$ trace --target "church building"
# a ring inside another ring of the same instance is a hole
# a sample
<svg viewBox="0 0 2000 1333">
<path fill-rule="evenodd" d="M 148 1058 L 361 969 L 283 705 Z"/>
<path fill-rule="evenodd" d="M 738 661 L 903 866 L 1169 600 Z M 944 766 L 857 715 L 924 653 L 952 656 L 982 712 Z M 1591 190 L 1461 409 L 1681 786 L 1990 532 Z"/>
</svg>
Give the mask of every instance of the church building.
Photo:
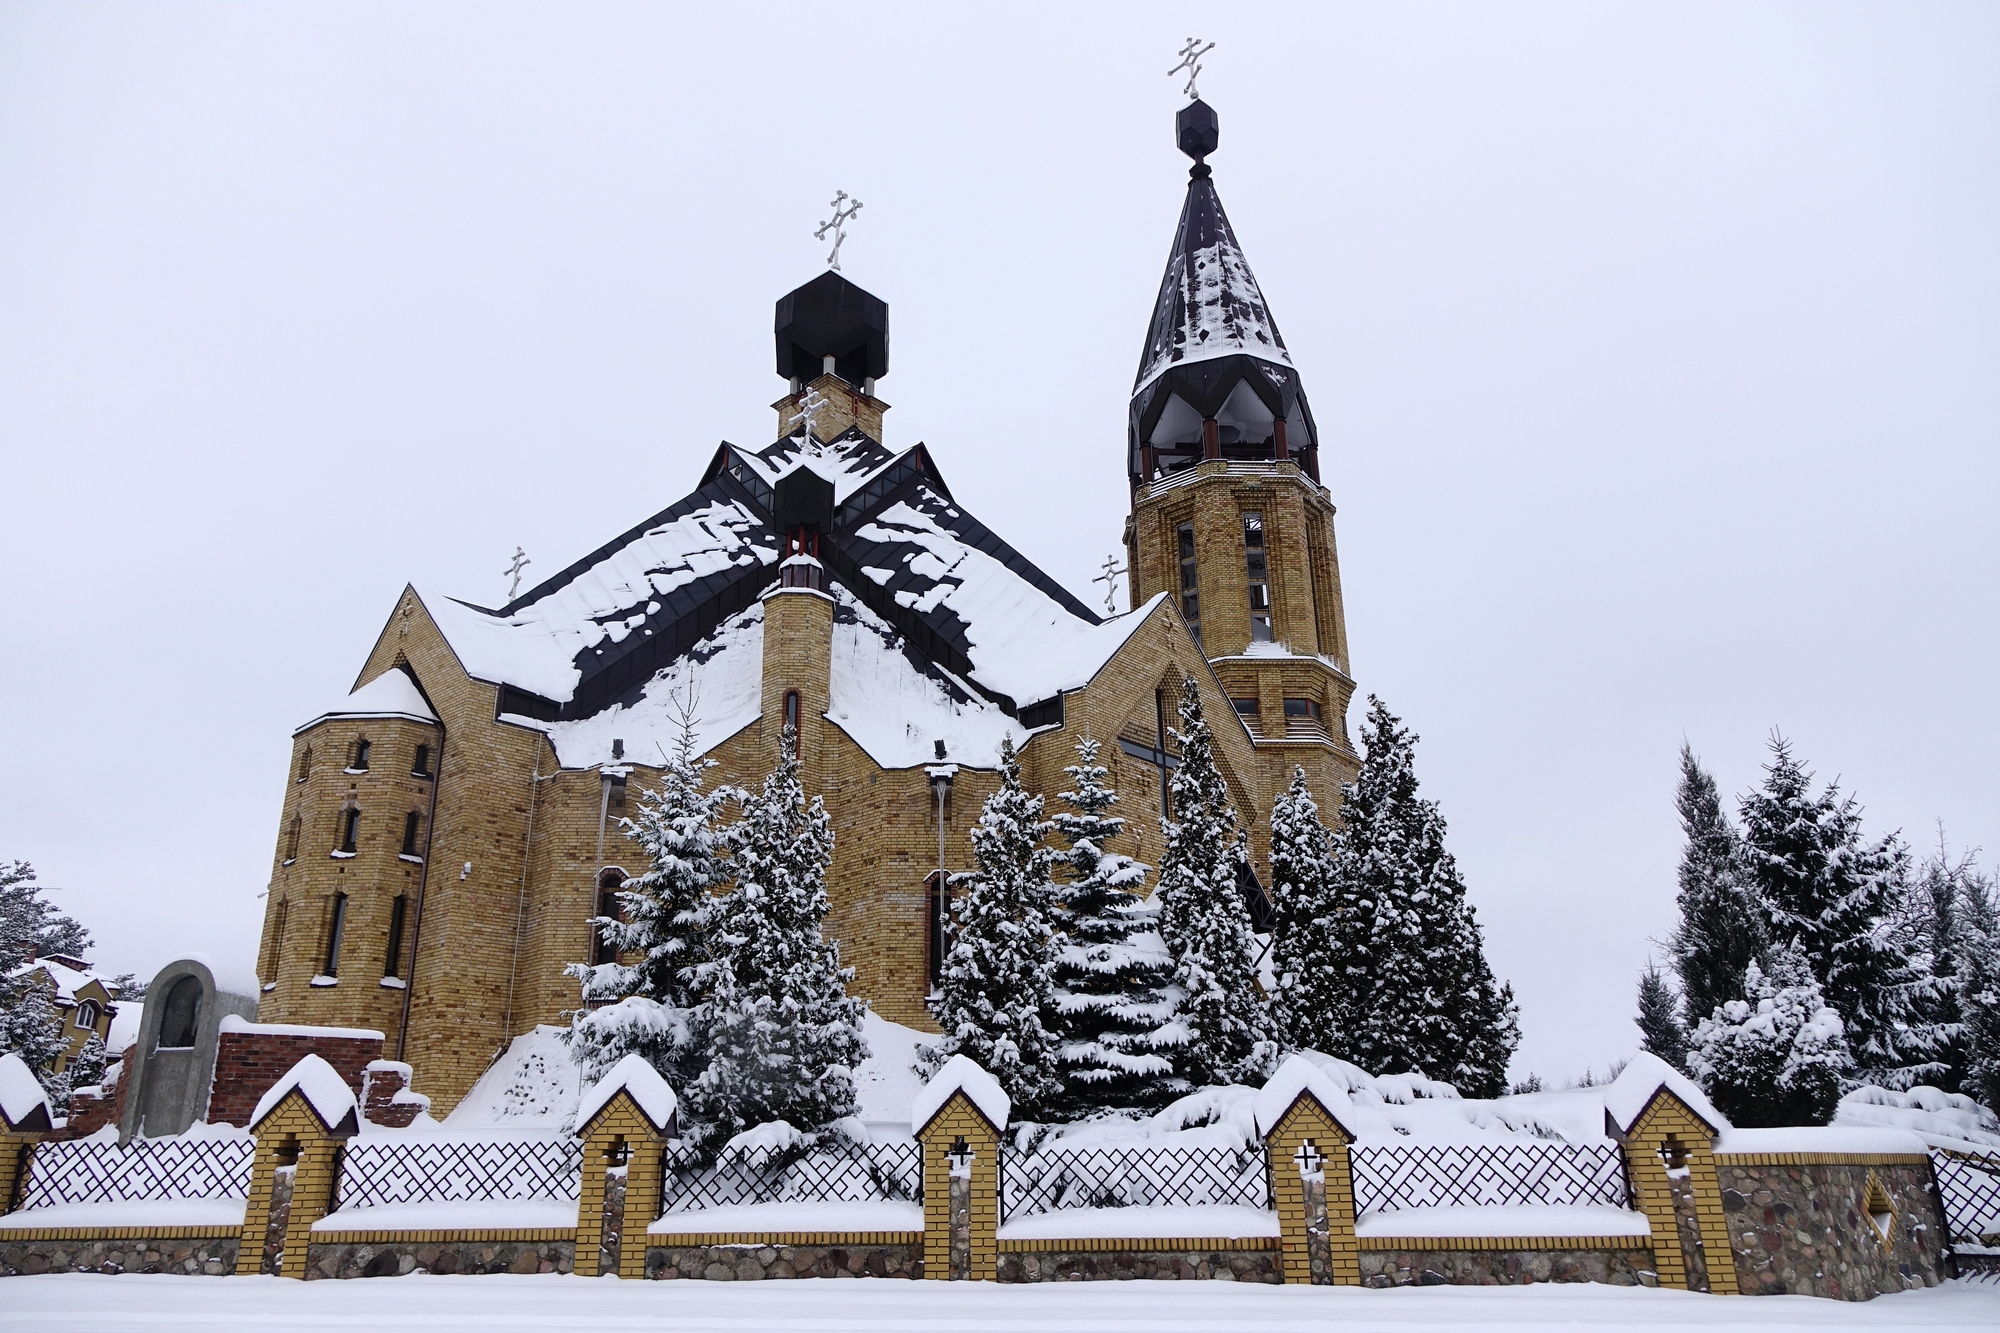
<svg viewBox="0 0 2000 1333">
<path fill-rule="evenodd" d="M 605 958 L 588 919 L 609 911 L 637 850 L 619 828 L 688 724 L 718 781 L 754 788 L 777 760 L 781 729 L 796 725 L 805 789 L 824 798 L 836 836 L 826 931 L 856 975 L 849 988 L 891 1021 L 935 1031 L 925 1005 L 947 937 L 948 876 L 972 866 L 969 828 L 997 784 L 1001 740 L 1019 747 L 1025 783 L 1055 807 L 1080 738 L 1099 739 L 1128 823 L 1120 851 L 1156 863 L 1182 680 L 1199 682 L 1227 787 L 1252 839 L 1255 874 L 1266 883 L 1270 804 L 1302 764 L 1324 808 L 1358 769 L 1345 725 L 1352 683 L 1325 462 L 1300 377 L 1224 212 L 1206 159 L 1217 147 L 1216 113 L 1197 100 L 1179 114 L 1178 144 L 1195 162 L 1133 388 L 1124 451 L 1131 495 L 1124 527 L 1130 610 L 1103 617 L 973 516 L 979 497 L 953 493 L 950 443 L 891 445 L 881 387 L 890 367 L 887 305 L 832 269 L 778 300 L 775 320 L 776 442 L 756 449 L 720 443 L 685 496 L 497 609 L 406 586 L 362 660 L 353 692 L 295 731 L 257 967 L 260 1022 L 379 1029 L 443 1116 L 512 1038 L 538 1024 L 563 1024 L 580 999 L 566 964 Z"/>
</svg>

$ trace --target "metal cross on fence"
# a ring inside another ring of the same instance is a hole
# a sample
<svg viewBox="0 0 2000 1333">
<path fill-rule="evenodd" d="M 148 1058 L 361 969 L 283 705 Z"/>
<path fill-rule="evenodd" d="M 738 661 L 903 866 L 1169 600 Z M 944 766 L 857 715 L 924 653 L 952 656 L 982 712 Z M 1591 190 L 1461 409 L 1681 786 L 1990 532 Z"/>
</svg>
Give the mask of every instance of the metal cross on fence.
<svg viewBox="0 0 2000 1333">
<path fill-rule="evenodd" d="M 521 579 L 521 572 L 524 567 L 532 562 L 530 558 L 525 557 L 523 549 L 517 545 L 517 549 L 508 568 L 502 572 L 511 576 L 512 580 L 509 593 L 510 600 L 518 594 L 518 590 Z"/>
<path fill-rule="evenodd" d="M 1309 1138 L 1302 1141 L 1299 1147 L 1292 1156 L 1298 1166 L 1302 1177 L 1314 1176 L 1319 1170 L 1324 1159 L 1312 1140 Z"/>
<path fill-rule="evenodd" d="M 815 388 L 809 386 L 800 401 L 800 410 L 787 424 L 787 433 L 796 428 L 803 429 L 802 445 L 809 450 L 815 448 L 814 430 L 820 415 L 831 406 L 831 402 Z"/>
<path fill-rule="evenodd" d="M 830 203 L 833 212 L 831 217 L 822 223 L 814 233 L 816 239 L 824 240 L 831 231 L 833 235 L 833 246 L 827 261 L 833 270 L 840 271 L 838 257 L 840 248 L 845 238 L 845 223 L 853 218 L 864 206 L 858 199 L 850 201 L 848 193 L 841 189 Z"/>
<path fill-rule="evenodd" d="M 1103 566 L 1103 573 L 1096 577 L 1091 581 L 1106 583 L 1105 604 L 1107 614 L 1115 613 L 1116 580 L 1127 572 L 1124 567 L 1118 565 L 1114 556 L 1108 556 Z"/>
<path fill-rule="evenodd" d="M 1183 92 L 1192 100 L 1198 100 L 1196 81 L 1201 70 L 1200 58 L 1215 47 L 1214 41 L 1202 46 L 1199 38 L 1191 36 L 1179 53 L 1181 62 L 1168 71 L 1170 77 L 1186 70 L 1189 76 Z"/>
</svg>

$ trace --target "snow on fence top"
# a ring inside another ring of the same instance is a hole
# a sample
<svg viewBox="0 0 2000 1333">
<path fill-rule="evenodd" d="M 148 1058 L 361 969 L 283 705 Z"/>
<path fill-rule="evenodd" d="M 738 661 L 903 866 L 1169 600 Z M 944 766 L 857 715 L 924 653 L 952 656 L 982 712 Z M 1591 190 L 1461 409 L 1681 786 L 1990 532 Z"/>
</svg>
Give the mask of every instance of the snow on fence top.
<svg viewBox="0 0 2000 1333">
<path fill-rule="evenodd" d="M 1604 1091 L 1605 1114 L 1621 1133 L 1629 1132 L 1646 1108 L 1663 1088 L 1673 1093 L 1712 1128 L 1718 1130 L 1730 1129 L 1730 1123 L 1710 1102 L 1693 1081 L 1654 1055 L 1642 1052 L 1636 1056 Z"/>
<path fill-rule="evenodd" d="M 639 1055 L 627 1054 L 597 1082 L 584 1090 L 577 1106 L 575 1122 L 581 1133 L 619 1091 L 625 1091 L 656 1129 L 665 1130 L 673 1123 L 677 1108 L 677 1095 L 659 1073 Z"/>
<path fill-rule="evenodd" d="M 219 1020 L 218 1031 L 228 1033 L 373 1040 L 378 1042 L 386 1039 L 380 1030 L 295 1024 L 260 1024 L 234 1014 L 226 1014 Z"/>
<path fill-rule="evenodd" d="M 1286 1059 L 1257 1095 L 1253 1104 L 1253 1113 L 1259 1134 L 1268 1135 L 1303 1093 L 1311 1092 L 1328 1112 L 1345 1128 L 1342 1112 L 1348 1108 L 1349 1099 L 1345 1090 L 1337 1086 L 1320 1066 L 1302 1055 L 1294 1054 Z"/>
<path fill-rule="evenodd" d="M 295 1089 L 303 1095 L 315 1114 L 329 1130 L 339 1130 L 344 1123 L 356 1120 L 357 1103 L 354 1094 L 340 1074 L 321 1056 L 309 1054 L 301 1059 L 267 1091 L 259 1101 L 251 1117 L 251 1128 L 255 1128 Z"/>
<path fill-rule="evenodd" d="M 962 1092 L 984 1118 L 999 1132 L 1007 1126 L 1011 1110 L 1011 1099 L 993 1076 L 971 1059 L 961 1054 L 949 1059 L 918 1093 L 912 1105 L 911 1130 L 919 1135 L 955 1093 Z"/>
<path fill-rule="evenodd" d="M 52 1127 L 52 1112 L 42 1085 L 24 1061 L 16 1054 L 10 1052 L 0 1056 L 0 1116 L 4 1116 L 10 1130 L 46 1130 Z"/>
<path fill-rule="evenodd" d="M 1787 1126 L 1773 1128 L 1727 1129 L 1718 1134 L 1714 1147 L 1717 1154 L 1784 1153 L 1823 1153 L 1873 1155 L 1922 1154 L 1929 1150 L 1926 1141 L 1916 1134 L 1896 1129 L 1829 1126 Z"/>
</svg>

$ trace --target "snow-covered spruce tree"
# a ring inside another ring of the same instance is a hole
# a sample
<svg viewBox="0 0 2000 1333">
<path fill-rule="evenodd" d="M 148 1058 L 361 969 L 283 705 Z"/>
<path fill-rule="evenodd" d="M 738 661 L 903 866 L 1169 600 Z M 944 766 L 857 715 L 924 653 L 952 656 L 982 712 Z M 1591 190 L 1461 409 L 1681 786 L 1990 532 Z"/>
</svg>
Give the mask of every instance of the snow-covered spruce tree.
<svg viewBox="0 0 2000 1333">
<path fill-rule="evenodd" d="M 1001 787 L 986 801 L 970 834 L 978 869 L 952 878 L 961 887 L 953 913 L 951 945 L 942 965 L 938 993 L 930 1005 L 944 1036 L 920 1052 L 920 1071 L 931 1075 L 953 1055 L 963 1054 L 987 1069 L 1010 1095 L 1016 1120 L 1036 1120 L 1057 1107 L 1063 1087 L 1057 1035 L 1051 1028 L 1057 1000 L 1053 978 L 1052 875 L 1055 854 L 1044 842 L 1054 825 L 1043 818 L 1043 799 L 1024 790 L 1012 741 L 1003 738 L 1000 754 Z"/>
<path fill-rule="evenodd" d="M 1444 848 L 1445 824 L 1434 802 L 1420 799 L 1414 769 L 1414 735 L 1374 696 L 1361 731 L 1364 754 L 1358 781 L 1344 785 L 1340 825 L 1332 839 L 1336 945 L 1347 975 L 1346 1020 L 1333 1036 L 1332 1053 L 1375 1073 L 1418 1072 L 1453 1084 L 1470 1096 L 1494 1096 L 1505 1089 L 1505 1068 L 1519 1040 L 1518 1011 L 1510 987 L 1497 983 L 1484 956 L 1483 937 L 1452 855 Z"/>
<path fill-rule="evenodd" d="M 101 1086 L 110 1062 L 105 1043 L 94 1031 L 66 1066 L 64 1071 L 73 1090 Z"/>
<path fill-rule="evenodd" d="M 1675 1068 L 1686 1071 L 1689 1037 L 1678 1016 L 1678 1003 L 1669 985 L 1656 966 L 1650 963 L 1640 979 L 1638 994 L 1638 1010 L 1635 1021 L 1642 1034 L 1641 1049 L 1657 1056 Z"/>
<path fill-rule="evenodd" d="M 1809 964 L 1798 947 L 1787 944 L 1772 950 L 1772 973 L 1768 977 L 1753 960 L 1746 972 L 1746 997 L 1728 1001 L 1698 1027 L 1692 1038 L 1690 1068 L 1718 1109 L 1740 1128 L 1827 1124 L 1831 1120 L 1852 1062 L 1839 1014 L 1825 1003 Z"/>
<path fill-rule="evenodd" d="M 757 794 L 743 794 L 741 819 L 727 830 L 735 885 L 708 912 L 708 958 L 695 967 L 692 983 L 705 995 L 694 1023 L 707 1047 L 708 1065 L 685 1089 L 686 1135 L 698 1149 L 712 1150 L 746 1128 L 781 1120 L 809 1135 L 855 1113 L 854 1070 L 868 1053 L 860 1028 L 865 1005 L 844 992 L 853 971 L 840 967 L 837 946 L 823 939 L 822 925 L 828 909 L 825 878 L 834 845 L 822 799 L 805 800 L 793 727 L 782 733 L 780 761 Z"/>
<path fill-rule="evenodd" d="M 1302 767 L 1296 767 L 1289 788 L 1274 801 L 1271 816 L 1271 861 L 1273 910 L 1273 965 L 1277 986 L 1273 1001 L 1278 1026 L 1286 1041 L 1298 1048 L 1329 1049 L 1329 1034 L 1340 1030 L 1348 1020 L 1349 984 L 1335 884 L 1329 832 L 1320 819 Z"/>
<path fill-rule="evenodd" d="M 1111 812 L 1119 797 L 1107 783 L 1108 769 L 1098 761 L 1101 742 L 1086 737 L 1076 744 L 1077 762 L 1065 768 L 1071 788 L 1058 794 L 1067 809 L 1055 812 L 1050 823 L 1068 850 L 1059 860 L 1068 873 L 1052 901 L 1054 1009 L 1050 1018 L 1058 1048 L 1062 1086 L 1055 1107 L 1071 1119 L 1107 1109 L 1155 1109 L 1191 1088 L 1173 1076 L 1173 1062 L 1161 1052 L 1162 1028 L 1173 1006 L 1162 993 L 1171 981 L 1171 962 L 1151 933 L 1138 896 L 1149 869 L 1144 864 L 1105 848 L 1122 831 L 1124 820 Z"/>
<path fill-rule="evenodd" d="M 706 914 L 715 890 L 729 881 L 730 870 L 718 821 L 725 802 L 743 794 L 727 787 L 704 789 L 704 773 L 715 761 L 699 757 L 691 718 L 684 718 L 674 751 L 661 774 L 659 788 L 642 793 L 636 817 L 620 821 L 625 832 L 643 850 L 649 869 L 626 881 L 618 897 L 621 916 L 594 918 L 591 923 L 618 955 L 639 955 L 635 963 L 572 964 L 566 972 L 580 979 L 585 1001 L 621 1001 L 575 1014 L 569 1038 L 572 1054 L 588 1079 L 595 1079 L 628 1054 L 638 1053 L 679 1089 L 701 1073 L 705 1045 L 689 1024 L 701 997 L 691 970 L 702 960 Z"/>
<path fill-rule="evenodd" d="M 1812 777 L 1792 755 L 1788 743 L 1774 735 L 1763 787 L 1742 798 L 1743 863 L 1764 913 L 1767 939 L 1798 945 L 1827 1002 L 1842 1018 L 1860 1078 L 1904 1089 L 1936 1072 L 1935 1053 L 1942 1034 L 1919 1019 L 1918 1003 L 1935 989 L 1924 958 L 1912 958 L 1907 933 L 1896 929 L 1907 882 L 1907 853 L 1895 834 L 1864 844 L 1858 805 L 1832 784 L 1819 794 L 1812 792 Z"/>
<path fill-rule="evenodd" d="M 67 1105 L 67 1081 L 53 1072 L 55 1062 L 68 1045 L 62 1035 L 60 1010 L 55 1002 L 54 986 L 45 972 L 35 968 L 19 978 L 0 978 L 4 991 L 0 993 L 0 1053 L 14 1053 L 38 1076 L 60 1112 Z"/>
<path fill-rule="evenodd" d="M 1166 845 L 1158 876 L 1159 930 L 1173 960 L 1173 983 L 1180 991 L 1177 1019 L 1185 1038 L 1172 1055 L 1177 1072 L 1195 1086 L 1241 1082 L 1261 1083 L 1275 1067 L 1280 1048 L 1276 1027 L 1256 974 L 1257 947 L 1239 884 L 1247 864 L 1246 842 L 1214 758 L 1211 732 L 1206 722 L 1196 681 L 1186 679 L 1179 705 L 1181 761 L 1169 784 L 1174 818 L 1162 821 Z"/>
<path fill-rule="evenodd" d="M 1961 1091 L 2000 1114 L 2000 907 L 1992 880 L 1982 877 L 1972 882 L 1961 901 L 1957 931 L 1960 966 L 1959 1006 L 1964 1025 L 1965 1071 Z"/>
<path fill-rule="evenodd" d="M 1913 952 L 1925 955 L 1935 989 L 1916 1000 L 1915 1024 L 1935 1029 L 1938 1039 L 1932 1054 L 1937 1067 L 1922 1080 L 1949 1093 L 1965 1092 L 1969 1057 L 1966 996 L 1967 942 L 1975 932 L 1968 931 L 1968 916 L 1978 914 L 1978 904 L 1991 890 L 1991 882 L 1981 874 L 1971 853 L 1952 857 L 1940 829 L 1938 849 L 1917 870 L 1906 901 L 1908 920 L 1905 927 Z"/>
<path fill-rule="evenodd" d="M 49 887 L 38 883 L 33 867 L 26 862 L 0 863 L 0 1053 L 14 1052 L 40 1077 L 61 1111 L 67 1105 L 67 1080 L 52 1073 L 53 1064 L 66 1047 L 52 983 L 45 971 L 23 971 L 34 958 L 53 953 L 82 957 L 91 946 L 91 936 L 78 922 L 60 913 L 42 896 Z"/>
<path fill-rule="evenodd" d="M 1681 918 L 1669 944 L 1682 993 L 1684 1024 L 1691 1027 L 1729 1000 L 1742 997 L 1747 964 L 1765 957 L 1762 914 L 1744 876 L 1741 839 L 1724 811 L 1717 784 L 1684 741 L 1680 753 L 1681 779 L 1675 802 L 1686 835 L 1678 872 L 1678 905 Z"/>
</svg>

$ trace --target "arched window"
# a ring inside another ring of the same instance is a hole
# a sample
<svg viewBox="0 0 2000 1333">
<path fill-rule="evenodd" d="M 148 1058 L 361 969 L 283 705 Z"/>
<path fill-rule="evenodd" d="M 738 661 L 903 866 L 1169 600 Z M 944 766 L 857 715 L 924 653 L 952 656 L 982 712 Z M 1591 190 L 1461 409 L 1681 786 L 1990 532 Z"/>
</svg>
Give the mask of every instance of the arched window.
<svg viewBox="0 0 2000 1333">
<path fill-rule="evenodd" d="M 353 752 L 353 759 L 348 771 L 356 773 L 368 771 L 370 753 L 372 749 L 372 742 L 365 738 L 356 740 Z"/>
<path fill-rule="evenodd" d="M 200 1016 L 201 984 L 197 977 L 191 975 L 178 978 L 169 991 L 164 1005 L 158 1045 L 162 1049 L 185 1049 L 194 1046 Z"/>
<path fill-rule="evenodd" d="M 292 864 L 297 858 L 302 822 L 301 818 L 296 815 L 290 821 L 287 831 L 284 864 Z"/>
<path fill-rule="evenodd" d="M 337 977 L 348 899 L 346 893 L 335 893 L 333 897 L 330 913 L 323 973 L 327 977 Z"/>
<path fill-rule="evenodd" d="M 339 851 L 350 855 L 356 853 L 358 834 L 358 824 L 360 813 L 359 808 L 350 808 L 342 814 Z"/>
<path fill-rule="evenodd" d="M 426 744 L 420 744 L 415 747 L 412 770 L 412 776 L 427 778 L 433 776 L 430 770 L 430 746 Z"/>
<path fill-rule="evenodd" d="M 785 692 L 783 706 L 783 719 L 784 725 L 791 728 L 796 737 L 800 723 L 801 705 L 799 690 L 793 689 Z"/>
<path fill-rule="evenodd" d="M 422 816 L 418 811 L 407 812 L 401 855 L 413 857 L 419 855 L 418 838 L 420 832 Z"/>
<path fill-rule="evenodd" d="M 311 746 L 303 746 L 301 750 L 297 769 L 296 782 L 303 783 L 309 778 L 311 763 Z"/>
<path fill-rule="evenodd" d="M 95 1030 L 101 1011 L 100 1006 L 95 1001 L 85 1000 L 78 1005 L 73 1020 L 74 1026 L 80 1030 Z"/>
<path fill-rule="evenodd" d="M 622 917 L 618 895 L 627 877 L 623 870 L 615 867 L 607 867 L 600 872 L 597 883 L 596 914 L 598 918 L 616 920 Z M 593 924 L 591 962 L 599 965 L 616 961 L 617 951 L 614 945 L 604 939 L 603 929 Z"/>
<path fill-rule="evenodd" d="M 402 978 L 402 954 L 408 901 L 406 895 L 397 895 L 392 901 L 388 945 L 383 977 L 388 978 Z"/>
</svg>

